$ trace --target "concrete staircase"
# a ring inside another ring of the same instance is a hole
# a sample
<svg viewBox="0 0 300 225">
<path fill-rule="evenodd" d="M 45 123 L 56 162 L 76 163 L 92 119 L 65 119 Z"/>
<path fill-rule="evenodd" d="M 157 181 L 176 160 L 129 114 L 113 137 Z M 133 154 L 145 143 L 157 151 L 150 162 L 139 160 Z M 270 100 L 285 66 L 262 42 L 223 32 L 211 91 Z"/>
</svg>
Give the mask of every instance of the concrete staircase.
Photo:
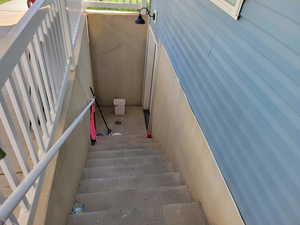
<svg viewBox="0 0 300 225">
<path fill-rule="evenodd" d="M 68 224 L 71 225 L 207 225 L 205 217 L 201 209 L 197 203 L 193 201 L 191 196 L 180 175 L 164 157 L 158 150 L 158 144 L 149 139 L 139 135 L 126 135 L 122 136 L 102 137 L 95 146 L 91 147 L 76 198 L 76 202 L 84 204 L 85 208 L 83 213 L 74 215 L 70 215 Z"/>
</svg>

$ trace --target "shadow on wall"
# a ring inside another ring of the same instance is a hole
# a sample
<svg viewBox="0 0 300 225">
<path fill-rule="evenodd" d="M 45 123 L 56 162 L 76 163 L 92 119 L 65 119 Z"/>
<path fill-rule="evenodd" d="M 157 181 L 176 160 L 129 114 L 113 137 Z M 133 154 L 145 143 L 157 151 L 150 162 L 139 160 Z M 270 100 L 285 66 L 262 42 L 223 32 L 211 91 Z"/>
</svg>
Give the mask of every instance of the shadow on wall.
<svg viewBox="0 0 300 225">
<path fill-rule="evenodd" d="M 90 45 L 94 80 L 96 96 L 101 105 L 110 106 L 112 105 L 114 97 L 119 97 L 126 98 L 126 104 L 135 106 L 136 105 L 141 105 L 141 103 L 144 75 L 145 53 L 147 33 L 147 25 L 138 25 L 134 23 L 137 15 L 136 13 L 108 13 L 95 12 L 91 13 L 88 13 L 88 19 L 90 38 Z"/>
</svg>

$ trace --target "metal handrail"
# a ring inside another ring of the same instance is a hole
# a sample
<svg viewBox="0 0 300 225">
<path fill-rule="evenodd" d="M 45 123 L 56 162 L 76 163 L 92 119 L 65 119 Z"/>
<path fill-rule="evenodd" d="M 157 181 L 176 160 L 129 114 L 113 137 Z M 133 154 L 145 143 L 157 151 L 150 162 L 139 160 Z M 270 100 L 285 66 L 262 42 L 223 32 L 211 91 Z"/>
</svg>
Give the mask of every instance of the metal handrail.
<svg viewBox="0 0 300 225">
<path fill-rule="evenodd" d="M 59 152 L 60 148 L 64 143 L 83 118 L 88 111 L 90 107 L 95 101 L 94 97 L 80 114 L 75 118 L 71 124 L 49 150 L 42 159 L 29 174 L 25 178 L 15 190 L 5 201 L 0 207 L 0 225 L 4 225 L 6 220 L 7 220 L 13 211 L 18 205 L 22 200 L 28 191 L 34 184 L 36 180 L 40 177 L 47 167 L 50 162 L 57 153 Z"/>
</svg>

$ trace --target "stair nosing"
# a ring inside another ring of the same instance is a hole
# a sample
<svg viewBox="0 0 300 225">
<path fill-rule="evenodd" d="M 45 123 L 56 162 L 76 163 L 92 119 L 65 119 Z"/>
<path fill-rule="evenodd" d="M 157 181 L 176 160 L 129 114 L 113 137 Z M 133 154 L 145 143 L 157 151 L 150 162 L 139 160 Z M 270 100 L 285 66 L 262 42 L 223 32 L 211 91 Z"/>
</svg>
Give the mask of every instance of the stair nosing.
<svg viewBox="0 0 300 225">
<path fill-rule="evenodd" d="M 126 156 L 122 157 L 106 158 L 99 158 L 87 159 L 87 164 L 90 161 L 101 161 L 99 160 L 107 161 L 111 160 L 111 161 L 115 160 L 119 160 L 134 159 L 145 158 L 149 158 L 162 157 L 158 154 L 153 154 L 155 155 L 146 155 L 142 156 L 144 155 L 140 156 L 142 155 L 134 156 Z"/>
<path fill-rule="evenodd" d="M 159 151 L 159 150 L 151 148 L 134 148 L 130 149 L 132 148 L 129 149 L 125 148 L 124 150 L 120 149 L 108 150 L 93 150 L 88 152 L 88 153 L 103 152 L 107 152 L 105 153 L 112 152 L 126 152 L 141 151 L 150 151 L 159 152 L 161 154 Z"/>
<path fill-rule="evenodd" d="M 106 142 L 106 144 L 104 140 L 104 142 L 98 141 L 95 145 L 91 146 L 91 148 L 100 147 L 106 145 L 104 144 L 108 145 L 110 144 L 113 145 L 126 145 L 126 144 L 130 146 L 131 145 L 159 145 L 159 143 L 154 141 L 144 142 L 136 142 L 130 143 L 130 139 L 128 142 L 128 139 L 126 143 L 126 141 L 120 143 L 120 142 L 118 143 L 117 141 L 113 142 Z"/>
<path fill-rule="evenodd" d="M 90 181 L 98 181 L 112 179 L 122 179 L 131 178 L 146 177 L 150 177 L 169 175 L 176 175 L 181 177 L 181 176 L 180 172 L 176 171 L 172 172 L 165 172 L 158 174 L 148 174 L 140 175 L 122 176 L 114 177 L 98 178 L 91 178 L 81 179 L 80 184 Z"/>
<path fill-rule="evenodd" d="M 185 189 L 190 194 L 189 190 L 187 186 L 188 185 L 175 185 L 177 186 L 172 186 L 168 187 L 168 186 L 155 187 L 145 188 L 142 190 L 131 188 L 126 188 L 118 190 L 98 191 L 100 192 L 81 193 L 77 193 L 76 195 L 76 199 L 78 197 L 92 195 L 102 194 L 107 193 L 107 194 L 110 193 L 118 192 L 131 191 L 131 190 L 134 191 L 142 192 L 143 191 L 160 190 L 162 191 L 167 190 Z"/>
<path fill-rule="evenodd" d="M 165 204 L 161 205 L 162 209 L 164 207 L 180 205 L 189 205 L 193 206 L 195 205 L 198 209 L 198 206 L 200 210 L 202 210 L 198 202 L 196 201 L 191 201 L 191 202 L 175 203 Z M 100 213 L 105 213 L 111 210 L 119 210 L 117 209 L 109 209 L 107 210 L 98 210 L 94 211 L 82 212 L 79 214 L 69 214 L 70 217 L 75 217 L 83 215 L 93 214 Z M 142 210 L 144 209 L 142 208 L 141 208 Z"/>
<path fill-rule="evenodd" d="M 142 167 L 146 165 L 148 166 L 149 165 L 153 165 L 153 162 L 140 162 L 135 164 L 133 163 L 126 165 L 87 165 L 83 168 L 86 169 L 100 168 L 104 169 L 103 168 L 107 169 L 112 168 L 110 169 L 117 168 L 124 168 L 122 167 L 126 168 L 137 167 Z M 157 163 L 164 165 L 166 161 L 167 160 L 160 159 L 155 163 L 159 164 Z"/>
<path fill-rule="evenodd" d="M 103 169 L 105 168 L 106 169 L 124 168 L 127 169 L 125 168 L 139 167 L 147 165 L 147 166 L 149 165 L 150 167 L 151 163 L 145 163 L 143 164 L 138 164 L 128 165 L 124 165 L 117 167 L 119 166 L 102 166 L 88 167 L 84 167 L 83 170 L 85 171 L 93 169 L 95 170 L 96 168 Z M 161 162 L 159 162 L 163 164 L 161 165 L 167 169 L 168 169 L 168 164 Z M 169 164 L 172 166 L 170 162 Z M 173 167 L 172 168 L 173 170 Z"/>
<path fill-rule="evenodd" d="M 115 146 L 119 147 L 119 145 L 131 146 L 135 147 L 141 145 L 146 145 L 144 146 L 153 145 L 159 145 L 155 142 L 145 141 L 127 141 L 123 140 L 125 141 L 107 141 L 99 142 L 96 144 L 92 146 L 89 147 L 93 149 L 94 148 L 101 147 L 105 148 L 106 147 Z"/>
<path fill-rule="evenodd" d="M 121 144 L 130 142 L 135 141 L 135 142 L 140 144 L 147 143 L 158 143 L 150 139 L 146 138 L 139 137 L 141 138 L 129 138 L 129 140 L 125 138 L 117 138 L 109 139 L 111 138 L 97 140 L 97 143 L 101 144 L 102 143 L 108 143 L 106 144 L 113 143 L 119 143 Z"/>
<path fill-rule="evenodd" d="M 89 148 L 90 151 L 110 151 L 122 149 L 139 149 L 150 148 L 154 149 L 152 148 L 156 148 L 159 146 L 156 144 L 151 143 L 151 146 L 149 142 L 149 146 L 133 146 L 135 145 L 131 146 L 130 145 L 126 146 L 107 146 L 103 147 L 103 148 L 99 146 L 97 148 L 97 145 L 90 147 Z"/>
<path fill-rule="evenodd" d="M 168 161 L 164 158 L 160 157 L 157 158 L 153 157 L 154 158 L 149 157 L 151 158 L 145 158 L 149 161 L 134 162 L 130 162 L 126 165 L 123 165 L 115 164 L 113 160 L 116 158 L 110 158 L 102 159 L 96 160 L 98 159 L 90 159 L 93 161 L 90 161 L 88 160 L 84 168 L 88 169 L 89 168 L 102 167 L 100 168 L 108 167 L 112 167 L 116 168 L 126 166 L 137 166 L 150 165 L 154 163 L 153 160 L 155 160 L 155 163 L 165 163 Z M 100 164 L 106 162 L 108 162 L 111 161 L 111 164 L 107 165 L 90 165 L 88 164 L 94 163 L 98 163 Z M 123 161 L 126 162 L 130 160 L 130 158 L 124 157 L 116 160 L 122 161 L 122 159 L 124 159 Z"/>
<path fill-rule="evenodd" d="M 98 136 L 97 138 L 101 139 L 102 138 L 113 138 L 128 137 L 138 137 L 139 139 L 139 137 L 143 138 L 141 137 L 147 138 L 146 132 L 142 134 L 128 134 L 116 135 L 112 135 Z M 151 139 L 153 138 L 149 138 L 147 139 Z"/>
<path fill-rule="evenodd" d="M 186 185 L 180 184 L 178 185 L 174 185 L 170 186 L 164 185 L 155 187 L 143 188 L 120 188 L 107 191 L 109 190 L 107 190 L 92 192 L 81 192 L 76 195 L 76 198 L 78 195 L 85 194 L 99 194 L 115 192 L 130 191 L 137 191 L 139 192 L 153 190 L 161 189 L 164 190 L 173 190 L 167 188 L 172 188 L 176 189 L 177 187 L 187 186 Z M 185 190 L 190 194 L 188 190 L 189 189 Z M 178 188 L 179 189 L 181 188 Z"/>
</svg>

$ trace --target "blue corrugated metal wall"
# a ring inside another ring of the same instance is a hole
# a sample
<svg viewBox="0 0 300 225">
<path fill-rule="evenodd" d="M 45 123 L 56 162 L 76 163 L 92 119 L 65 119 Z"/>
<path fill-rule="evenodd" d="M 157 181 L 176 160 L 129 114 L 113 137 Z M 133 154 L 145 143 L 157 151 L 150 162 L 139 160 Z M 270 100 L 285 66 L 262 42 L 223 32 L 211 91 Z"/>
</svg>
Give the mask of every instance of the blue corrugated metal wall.
<svg viewBox="0 0 300 225">
<path fill-rule="evenodd" d="M 204 132 L 213 151 L 219 166 L 234 197 L 247 225 L 300 225 L 300 219 L 300 69 L 300 0 L 246 0 L 242 10 L 240 20 L 236 21 L 208 0 L 153 0 L 153 9 L 157 9 L 159 13 L 159 22 L 153 26 L 158 38 L 165 46 L 192 108 Z"/>
</svg>

